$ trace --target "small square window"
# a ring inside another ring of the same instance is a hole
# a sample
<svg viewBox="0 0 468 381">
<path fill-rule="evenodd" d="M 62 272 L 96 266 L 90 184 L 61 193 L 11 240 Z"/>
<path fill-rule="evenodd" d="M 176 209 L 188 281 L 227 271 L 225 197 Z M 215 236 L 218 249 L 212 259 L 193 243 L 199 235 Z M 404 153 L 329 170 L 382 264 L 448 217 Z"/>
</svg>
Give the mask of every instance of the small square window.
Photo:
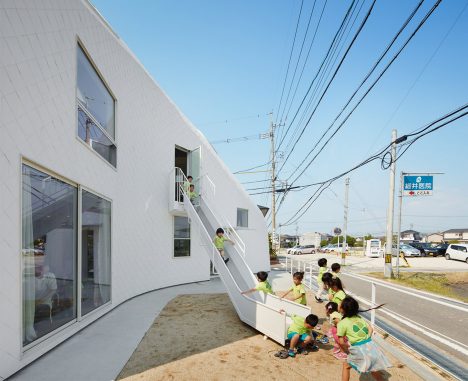
<svg viewBox="0 0 468 381">
<path fill-rule="evenodd" d="M 242 227 L 247 228 L 248 226 L 248 210 L 246 209 L 237 208 L 237 227 Z"/>
</svg>

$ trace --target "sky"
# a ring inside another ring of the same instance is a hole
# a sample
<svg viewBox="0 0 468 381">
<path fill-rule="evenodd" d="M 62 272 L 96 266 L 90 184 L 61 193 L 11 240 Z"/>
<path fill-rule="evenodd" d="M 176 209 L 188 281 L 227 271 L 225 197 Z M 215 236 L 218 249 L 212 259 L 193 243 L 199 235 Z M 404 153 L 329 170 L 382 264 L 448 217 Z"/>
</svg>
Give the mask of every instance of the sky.
<svg viewBox="0 0 468 381">
<path fill-rule="evenodd" d="M 203 0 L 157 1 L 91 0 L 96 7 L 178 107 L 211 142 L 265 133 L 269 130 L 270 118 L 277 123 L 276 136 L 279 141 L 287 128 L 291 127 L 278 151 L 278 184 L 295 179 L 291 175 L 297 167 L 304 168 L 305 156 L 331 124 L 346 102 L 416 6 L 420 0 L 377 0 L 372 12 L 292 152 L 293 142 L 291 136 L 296 127 L 302 129 L 313 111 L 311 107 L 301 124 L 302 108 L 291 126 L 291 122 L 352 0 L 261 0 L 251 1 Z M 468 59 L 468 0 L 443 0 L 438 7 L 343 126 L 294 185 L 304 185 L 328 179 L 352 167 L 390 143 L 392 129 L 397 129 L 399 136 L 414 131 L 468 102 L 468 77 L 466 66 Z M 413 229 L 427 233 L 456 228 L 468 228 L 468 206 L 466 192 L 468 185 L 468 116 L 416 141 L 396 163 L 398 192 L 399 172 L 436 172 L 433 196 L 403 199 L 402 230 Z M 375 161 L 350 174 L 348 231 L 350 235 L 384 234 L 389 193 L 389 170 L 382 170 L 380 161 Z M 331 233 L 334 227 L 343 227 L 345 180 L 341 178 L 333 183 L 296 223 L 285 225 L 317 188 L 311 187 L 298 192 L 289 192 L 279 210 L 277 220 L 282 233 L 313 232 Z M 233 173 L 270 162 L 270 143 L 268 139 L 252 139 L 248 141 L 212 144 Z M 372 0 L 357 0 L 355 12 L 341 41 L 330 69 L 334 71 L 371 4 Z M 437 0 L 425 0 L 378 68 L 382 69 L 413 31 Z M 267 180 L 267 166 L 236 175 L 241 183 Z M 244 184 L 249 193 L 263 193 L 267 182 Z M 271 207 L 271 193 L 252 195 L 256 203 Z M 311 45 L 309 59 L 305 61 L 306 53 Z M 295 65 L 299 68 L 292 83 Z M 312 104 L 317 105 L 317 94 Z"/>
</svg>

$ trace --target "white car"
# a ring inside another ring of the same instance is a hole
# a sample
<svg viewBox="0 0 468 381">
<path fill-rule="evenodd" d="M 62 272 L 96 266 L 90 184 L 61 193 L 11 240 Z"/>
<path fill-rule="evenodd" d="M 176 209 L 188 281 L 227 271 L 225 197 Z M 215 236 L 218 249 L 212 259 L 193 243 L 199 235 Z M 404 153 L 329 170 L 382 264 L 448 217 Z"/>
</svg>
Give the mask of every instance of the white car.
<svg viewBox="0 0 468 381">
<path fill-rule="evenodd" d="M 316 253 L 315 246 L 313 245 L 303 245 L 305 246 L 301 246 L 294 251 L 294 254 L 299 254 L 297 255 L 306 254 L 314 254 Z"/>
<path fill-rule="evenodd" d="M 448 260 L 452 259 L 457 260 L 466 261 L 464 262 L 468 263 L 468 244 L 450 244 L 446 251 L 445 258 Z"/>
<path fill-rule="evenodd" d="M 421 252 L 417 249 L 409 245 L 405 244 L 400 244 L 400 253 L 403 253 L 405 257 L 419 257 L 421 256 Z M 397 245 L 394 244 L 392 247 L 392 256 L 397 256 Z"/>
<path fill-rule="evenodd" d="M 293 247 L 288 249 L 287 252 L 287 254 L 293 254 L 293 252 L 299 248 L 301 247 L 298 245 L 297 245 Z"/>
</svg>

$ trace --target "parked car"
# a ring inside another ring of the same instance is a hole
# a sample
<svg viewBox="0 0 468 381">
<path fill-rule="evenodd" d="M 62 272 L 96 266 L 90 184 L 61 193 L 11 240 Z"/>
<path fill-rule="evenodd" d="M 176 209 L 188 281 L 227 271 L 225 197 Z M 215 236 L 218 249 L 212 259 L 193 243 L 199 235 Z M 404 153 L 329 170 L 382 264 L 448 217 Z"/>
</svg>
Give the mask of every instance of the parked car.
<svg viewBox="0 0 468 381">
<path fill-rule="evenodd" d="M 313 245 L 304 245 L 297 249 L 294 253 L 295 254 L 301 255 L 302 254 L 314 254 L 316 253 L 315 246 Z"/>
<path fill-rule="evenodd" d="M 421 251 L 416 248 L 412 246 L 405 244 L 400 244 L 400 252 L 401 254 L 402 252 L 405 257 L 410 257 L 421 256 Z M 397 249 L 397 245 L 393 243 L 392 248 L 392 256 L 398 256 Z"/>
<path fill-rule="evenodd" d="M 290 248 L 287 250 L 287 254 L 292 254 L 292 252 L 300 247 L 300 245 L 295 245 L 294 247 Z"/>
<path fill-rule="evenodd" d="M 322 253 L 325 253 L 327 249 L 331 246 L 329 243 L 328 245 L 318 248 L 318 251 Z"/>
<path fill-rule="evenodd" d="M 446 251 L 445 258 L 448 260 L 452 259 L 457 260 L 466 261 L 464 262 L 468 263 L 468 244 L 450 244 Z"/>
<path fill-rule="evenodd" d="M 419 242 L 410 242 L 409 245 L 419 250 L 421 254 L 421 256 L 426 256 L 428 255 L 426 251 L 427 250 L 431 248 L 433 246 L 429 243 Z"/>
<path fill-rule="evenodd" d="M 324 247 L 324 251 L 325 253 L 329 253 L 336 250 L 338 245 L 336 244 L 331 244 Z"/>
<path fill-rule="evenodd" d="M 293 248 L 290 252 L 291 255 L 293 255 L 297 254 L 298 250 L 302 249 L 303 248 L 302 244 L 301 246 L 297 246 Z"/>
<path fill-rule="evenodd" d="M 430 247 L 431 248 L 425 249 L 425 251 L 427 255 L 431 255 L 435 257 L 438 256 L 444 256 L 446 253 L 449 244 L 438 244 L 438 245 Z"/>
</svg>

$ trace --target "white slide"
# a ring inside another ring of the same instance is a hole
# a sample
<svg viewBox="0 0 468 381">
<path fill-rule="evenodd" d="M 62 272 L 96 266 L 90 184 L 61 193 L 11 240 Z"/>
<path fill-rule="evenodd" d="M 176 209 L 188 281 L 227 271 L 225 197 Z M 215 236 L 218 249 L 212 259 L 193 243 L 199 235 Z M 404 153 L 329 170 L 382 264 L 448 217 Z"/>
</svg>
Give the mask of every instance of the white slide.
<svg viewBox="0 0 468 381">
<path fill-rule="evenodd" d="M 280 344 L 284 346 L 287 330 L 286 314 L 278 312 L 282 309 L 289 315 L 294 314 L 306 317 L 311 311 L 309 307 L 298 304 L 288 300 L 282 300 L 274 295 L 267 295 L 257 292 L 247 295 L 242 295 L 241 291 L 253 288 L 257 283 L 256 278 L 249 267 L 244 258 L 248 250 L 233 228 L 229 225 L 229 229 L 225 229 L 228 237 L 234 241 L 237 245 L 225 247 L 230 260 L 227 265 L 223 261 L 212 241 L 217 227 L 226 227 L 227 222 L 223 223 L 204 200 L 200 200 L 200 205 L 195 207 L 184 194 L 184 205 L 193 227 L 199 230 L 201 238 L 212 263 L 216 269 L 241 320 Z"/>
</svg>

